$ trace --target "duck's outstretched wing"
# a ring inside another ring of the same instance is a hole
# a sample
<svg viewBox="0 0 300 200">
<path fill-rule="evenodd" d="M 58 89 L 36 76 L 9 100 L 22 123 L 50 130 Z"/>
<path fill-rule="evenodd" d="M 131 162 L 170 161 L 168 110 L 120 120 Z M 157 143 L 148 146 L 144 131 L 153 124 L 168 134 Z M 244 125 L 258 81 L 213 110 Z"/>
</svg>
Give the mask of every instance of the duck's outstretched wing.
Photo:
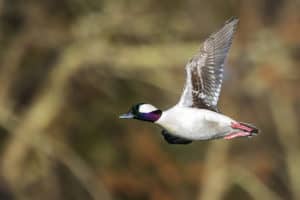
<svg viewBox="0 0 300 200">
<path fill-rule="evenodd" d="M 209 109 L 217 112 L 217 104 L 221 89 L 222 82 L 223 76 L 223 71 L 224 63 L 232 42 L 233 35 L 235 31 L 237 26 L 238 20 L 237 18 L 230 18 L 224 25 L 220 30 L 214 33 L 207 39 L 205 41 L 197 54 L 190 60 L 186 66 L 186 81 L 184 90 L 179 102 L 178 105 L 183 106 Z"/>
</svg>

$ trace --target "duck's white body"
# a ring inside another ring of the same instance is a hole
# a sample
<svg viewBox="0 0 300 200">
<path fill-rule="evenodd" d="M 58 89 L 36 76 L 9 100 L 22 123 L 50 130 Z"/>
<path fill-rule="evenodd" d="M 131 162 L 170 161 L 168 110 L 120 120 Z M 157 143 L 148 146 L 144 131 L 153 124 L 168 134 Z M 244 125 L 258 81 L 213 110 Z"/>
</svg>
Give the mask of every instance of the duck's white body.
<svg viewBox="0 0 300 200">
<path fill-rule="evenodd" d="M 155 123 L 159 125 L 172 134 L 179 137 L 191 140 L 204 140 L 222 137 L 232 132 L 231 123 L 235 123 L 236 121 L 225 115 L 212 111 L 206 109 L 202 109 L 186 107 L 177 105 L 163 112 L 161 116 Z"/>
</svg>

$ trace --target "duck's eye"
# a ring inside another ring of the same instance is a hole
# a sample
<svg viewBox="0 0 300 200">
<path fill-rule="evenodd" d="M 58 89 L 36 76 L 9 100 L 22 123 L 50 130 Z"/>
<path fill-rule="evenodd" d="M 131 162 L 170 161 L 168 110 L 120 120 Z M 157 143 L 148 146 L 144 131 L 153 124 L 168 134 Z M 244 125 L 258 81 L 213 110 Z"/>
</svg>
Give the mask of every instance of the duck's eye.
<svg viewBox="0 0 300 200">
<path fill-rule="evenodd" d="M 131 111 L 133 114 L 137 114 L 138 112 L 139 105 L 134 105 L 131 110 Z"/>
</svg>

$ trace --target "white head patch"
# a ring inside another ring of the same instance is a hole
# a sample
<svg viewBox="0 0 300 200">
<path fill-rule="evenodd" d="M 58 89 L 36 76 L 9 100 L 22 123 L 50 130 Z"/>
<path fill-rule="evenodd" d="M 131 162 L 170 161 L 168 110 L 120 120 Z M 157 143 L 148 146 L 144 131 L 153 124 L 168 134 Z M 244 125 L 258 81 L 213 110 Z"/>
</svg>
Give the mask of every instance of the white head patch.
<svg viewBox="0 0 300 200">
<path fill-rule="evenodd" d="M 143 104 L 139 106 L 139 112 L 144 113 L 149 113 L 153 111 L 158 110 L 157 108 L 150 104 Z"/>
</svg>

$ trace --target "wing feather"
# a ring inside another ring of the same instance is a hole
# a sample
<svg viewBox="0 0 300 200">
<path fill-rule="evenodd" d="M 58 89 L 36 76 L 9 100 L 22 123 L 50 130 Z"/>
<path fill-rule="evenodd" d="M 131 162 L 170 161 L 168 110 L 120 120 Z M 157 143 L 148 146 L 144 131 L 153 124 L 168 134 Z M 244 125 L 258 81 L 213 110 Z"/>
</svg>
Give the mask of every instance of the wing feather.
<svg viewBox="0 0 300 200">
<path fill-rule="evenodd" d="M 189 107 L 205 108 L 217 111 L 217 104 L 219 97 L 221 89 L 223 77 L 223 73 L 224 63 L 232 42 L 233 35 L 235 31 L 238 21 L 235 17 L 226 22 L 224 26 L 217 32 L 212 34 L 208 39 L 206 39 L 202 47 L 198 53 L 189 61 L 185 68 L 186 70 L 186 81 L 183 93 L 178 104 L 179 105 Z"/>
</svg>

